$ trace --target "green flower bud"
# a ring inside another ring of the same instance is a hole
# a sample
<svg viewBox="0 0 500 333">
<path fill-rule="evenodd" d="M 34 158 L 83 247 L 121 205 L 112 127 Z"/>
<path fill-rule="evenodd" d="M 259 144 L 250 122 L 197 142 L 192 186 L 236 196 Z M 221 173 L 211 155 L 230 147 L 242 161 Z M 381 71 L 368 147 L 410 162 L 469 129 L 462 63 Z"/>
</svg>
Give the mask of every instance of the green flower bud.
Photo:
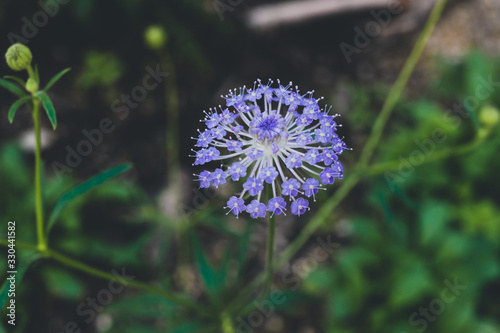
<svg viewBox="0 0 500 333">
<path fill-rule="evenodd" d="M 34 94 L 38 91 L 39 85 L 37 81 L 33 78 L 29 77 L 26 83 L 26 90 L 33 94 Z"/>
<path fill-rule="evenodd" d="M 10 46 L 5 55 L 7 63 L 11 69 L 18 71 L 27 69 L 31 66 L 32 56 L 30 49 L 26 46 L 19 43 Z"/>
<path fill-rule="evenodd" d="M 490 105 L 486 105 L 480 110 L 479 115 L 479 119 L 481 123 L 484 127 L 490 128 L 494 126 L 499 122 L 500 118 L 500 114 L 498 109 Z"/>
<path fill-rule="evenodd" d="M 166 33 L 162 27 L 158 25 L 152 25 L 147 28 L 144 33 L 144 37 L 146 45 L 150 48 L 154 50 L 158 50 L 164 47 L 168 38 L 167 34 Z"/>
</svg>

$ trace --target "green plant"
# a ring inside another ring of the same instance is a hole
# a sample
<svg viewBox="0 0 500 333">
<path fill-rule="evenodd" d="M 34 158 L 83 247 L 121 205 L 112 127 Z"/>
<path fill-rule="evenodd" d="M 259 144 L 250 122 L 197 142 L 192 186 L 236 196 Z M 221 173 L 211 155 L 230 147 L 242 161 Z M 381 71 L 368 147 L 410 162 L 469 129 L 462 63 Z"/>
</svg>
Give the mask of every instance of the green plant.
<svg viewBox="0 0 500 333">
<path fill-rule="evenodd" d="M 265 285 L 262 299 L 268 297 L 272 278 L 272 272 L 291 260 L 311 237 L 331 219 L 332 213 L 356 186 L 369 177 L 384 175 L 393 180 L 391 173 L 396 173 L 401 164 L 394 153 L 399 149 L 407 149 L 386 144 L 379 150 L 387 121 L 400 100 L 406 84 L 447 1 L 439 0 L 422 34 L 396 83 L 391 90 L 381 112 L 375 120 L 372 132 L 362 152 L 358 165 L 346 172 L 347 177 L 331 196 L 319 195 L 320 206 L 289 247 L 285 249 L 270 268 L 259 274 L 251 281 L 246 281 L 239 274 L 243 268 L 246 250 L 244 240 L 252 229 L 240 233 L 224 230 L 225 226 L 217 226 L 219 233 L 229 237 L 241 246 L 234 246 L 219 259 L 219 265 L 215 265 L 202 248 L 196 234 L 176 216 L 163 216 L 152 207 L 144 207 L 142 213 L 164 225 L 175 225 L 182 248 L 191 251 L 202 281 L 201 293 L 189 298 L 170 291 L 175 288 L 170 278 L 162 276 L 158 282 L 162 287 L 154 286 L 131 279 L 127 281 L 129 285 L 147 293 L 126 297 L 112 304 L 107 310 L 125 321 L 113 329 L 124 331 L 150 331 L 171 328 L 179 332 L 199 331 L 218 332 L 234 332 L 237 318 L 251 312 L 258 305 L 253 301 L 261 287 Z M 17 243 L 18 247 L 24 251 L 52 259 L 72 268 L 106 279 L 115 279 L 112 275 L 61 254 L 52 243 L 47 241 L 50 229 L 59 219 L 59 214 L 72 207 L 69 203 L 83 193 L 126 170 L 128 166 L 120 166 L 95 177 L 64 195 L 58 203 L 54 203 L 54 210 L 48 220 L 44 219 L 43 208 L 51 205 L 43 205 L 43 170 L 40 156 L 39 127 L 37 135 L 35 191 L 36 195 L 37 242 Z M 14 79 L 21 87 L 2 79 L 0 84 L 20 97 L 20 101 L 16 102 L 12 117 L 19 106 L 25 102 L 32 109 L 36 129 L 39 122 L 39 103 L 43 105 L 54 127 L 56 126 L 55 111 L 47 95 L 38 91 L 39 81 L 36 72 L 28 69 L 29 84 L 18 78 Z M 479 117 L 481 123 L 471 131 L 473 138 L 471 142 L 454 141 L 447 147 L 438 149 L 421 164 L 426 168 L 433 162 L 468 152 L 476 152 L 476 148 L 485 143 L 494 126 L 490 124 L 492 117 Z M 208 206 L 187 216 L 191 225 L 212 226 L 220 224 L 220 216 Z M 490 202 L 480 205 L 474 205 L 466 214 L 493 217 L 495 210 Z M 346 277 L 350 271 L 363 271 L 366 263 L 344 259 L 348 267 Z M 433 103 L 423 102 L 416 109 L 422 110 L 432 119 L 437 108 Z M 271 222 L 268 237 L 268 263 L 273 258 L 274 226 Z M 199 314 L 195 319 L 179 316 L 178 304 Z M 357 273 L 356 280 L 348 287 L 358 293 L 362 279 Z M 136 311 L 137 317 L 128 312 L 134 304 L 140 304 L 140 309 L 150 309 L 151 311 Z M 70 277 L 56 271 L 51 278 L 71 281 Z M 372 234 L 379 239 L 378 245 L 387 243 L 391 239 L 377 233 Z M 476 232 L 484 232 L 484 226 L 476 221 L 470 229 Z M 419 135 L 426 136 L 435 125 L 429 122 Z M 406 248 L 397 244 L 391 244 L 390 249 L 404 253 Z M 387 315 L 383 313 L 374 319 L 383 323 Z M 399 263 L 414 257 L 401 254 L 404 260 L 393 260 Z M 377 261 L 378 257 L 367 254 L 366 259 Z M 28 257 L 22 267 L 37 259 Z M 393 190 L 399 191 L 400 181 L 396 181 Z M 68 293 L 80 295 L 77 287 Z M 380 249 L 380 257 L 385 258 L 387 254 Z M 183 246 L 187 237 L 191 246 Z M 235 268 L 238 273 L 236 279 L 232 274 Z M 83 243 L 77 243 L 74 247 L 81 247 Z M 370 294 L 360 292 L 355 296 Z M 195 297 L 200 298 L 199 302 L 191 299 Z M 405 139 L 404 134 L 396 139 Z M 372 250 L 378 250 L 377 246 L 372 246 Z M 5 285 L 1 295 L 5 295 Z M 3 239 L 0 244 L 7 245 Z M 176 153 L 176 147 L 170 147 Z M 30 94 L 26 94 L 25 87 Z"/>
</svg>

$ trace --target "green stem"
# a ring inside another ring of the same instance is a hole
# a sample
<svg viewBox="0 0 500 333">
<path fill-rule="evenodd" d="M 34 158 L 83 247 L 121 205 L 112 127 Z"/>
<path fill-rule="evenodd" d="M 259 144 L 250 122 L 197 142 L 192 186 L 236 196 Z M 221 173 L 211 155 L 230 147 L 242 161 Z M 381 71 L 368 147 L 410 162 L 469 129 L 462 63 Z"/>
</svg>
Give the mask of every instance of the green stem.
<svg viewBox="0 0 500 333">
<path fill-rule="evenodd" d="M 275 262 L 274 267 L 275 269 L 279 269 L 291 259 L 303 246 L 328 217 L 331 219 L 333 209 L 349 194 L 351 190 L 359 181 L 361 177 L 361 172 L 354 173 L 348 177 L 328 201 L 323 204 L 319 210 L 305 226 L 301 233 L 299 235 L 281 254 Z M 225 309 L 234 313 L 241 313 L 237 311 L 242 308 L 237 304 L 244 300 L 250 298 L 257 288 L 264 280 L 266 276 L 265 271 L 256 277 L 245 287 L 240 292 L 228 305 Z M 248 309 L 246 308 L 241 312 L 246 313 L 250 312 L 252 308 Z M 246 307 L 252 307 L 255 305 L 251 304 Z"/>
<path fill-rule="evenodd" d="M 19 248 L 28 250 L 36 252 L 40 252 L 38 247 L 27 243 L 16 241 L 15 244 L 16 248 Z M 7 246 L 9 243 L 4 239 L 0 239 L 0 245 Z"/>
<path fill-rule="evenodd" d="M 188 308 L 195 310 L 201 314 L 209 316 L 212 315 L 205 308 L 187 299 L 178 296 L 163 289 L 152 286 L 143 282 L 124 277 L 120 277 L 120 280 L 126 282 L 126 284 L 136 288 L 159 296 L 165 299 Z M 48 249 L 45 252 L 49 257 L 65 265 L 84 272 L 88 274 L 108 280 L 115 280 L 118 278 L 114 275 L 92 267 L 64 255 L 56 251 Z"/>
<path fill-rule="evenodd" d="M 43 208 L 42 185 L 42 180 L 41 155 L 41 143 L 40 120 L 39 102 L 38 98 L 34 97 L 33 100 L 33 116 L 35 131 L 35 139 L 36 143 L 35 152 L 35 200 L 36 222 L 36 226 L 38 238 L 38 247 L 43 253 L 47 248 L 46 242 L 44 237 L 43 220 Z"/>
<path fill-rule="evenodd" d="M 31 65 L 29 65 L 27 69 L 29 75 L 32 79 L 36 80 L 36 76 Z"/>
<path fill-rule="evenodd" d="M 233 325 L 231 318 L 228 313 L 224 312 L 223 312 L 221 316 L 221 328 L 223 333 L 234 333 L 236 332 Z"/>
<path fill-rule="evenodd" d="M 49 248 L 45 248 L 45 250 L 41 250 L 39 246 L 33 246 L 33 245 L 21 242 L 16 242 L 16 247 L 38 252 L 48 258 L 51 258 L 67 266 L 84 272 L 88 274 L 108 280 L 116 280 L 118 279 L 115 275 L 109 273 L 92 267 L 69 257 Z M 190 308 L 204 315 L 212 317 L 212 314 L 205 308 L 187 299 L 178 296 L 163 289 L 152 286 L 142 282 L 125 277 L 120 277 L 119 279 L 121 282 L 125 281 L 125 284 L 161 297 L 167 300 L 188 308 Z M 6 240 L 0 240 L 0 245 L 7 246 L 8 244 Z"/>
<path fill-rule="evenodd" d="M 434 7 L 411 53 L 387 97 L 380 113 L 375 122 L 371 133 L 361 154 L 360 160 L 358 165 L 363 168 L 367 166 L 382 135 L 383 130 L 396 104 L 403 92 L 405 87 L 419 60 L 438 21 L 448 0 L 439 0 Z"/>
<path fill-rule="evenodd" d="M 411 75 L 435 27 L 447 1 L 448 0 L 438 0 L 416 44 L 398 77 L 385 102 L 381 111 L 376 120 L 372 131 L 363 150 L 359 161 L 350 177 L 346 178 L 338 189 L 331 198 L 324 203 L 295 240 L 286 248 L 277 260 L 274 267 L 278 269 L 292 258 L 314 233 L 328 218 L 332 219 L 332 212 L 359 182 L 380 139 L 384 128 Z M 258 285 L 264 281 L 266 272 L 261 273 L 239 293 L 235 297 L 228 305 L 225 309 L 234 313 L 240 313 L 241 304 L 253 294 Z M 251 305 L 242 310 L 246 312 Z"/>
<path fill-rule="evenodd" d="M 436 161 L 445 159 L 454 155 L 458 155 L 467 153 L 473 150 L 485 141 L 481 139 L 476 139 L 471 142 L 461 146 L 445 148 L 435 152 L 431 155 L 426 157 L 426 158 L 419 166 L 424 164 L 431 163 Z M 397 160 L 397 161 L 384 162 L 370 166 L 366 171 L 363 176 L 368 177 L 378 175 L 383 173 L 397 170 L 401 165 L 401 161 Z"/>
</svg>

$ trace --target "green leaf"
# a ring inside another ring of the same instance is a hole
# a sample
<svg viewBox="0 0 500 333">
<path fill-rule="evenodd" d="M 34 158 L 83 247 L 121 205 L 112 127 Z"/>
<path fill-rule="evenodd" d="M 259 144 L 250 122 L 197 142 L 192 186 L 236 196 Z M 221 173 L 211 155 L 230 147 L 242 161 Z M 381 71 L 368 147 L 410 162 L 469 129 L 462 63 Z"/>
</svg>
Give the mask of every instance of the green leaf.
<svg viewBox="0 0 500 333">
<path fill-rule="evenodd" d="M 49 96 L 44 91 L 40 91 L 35 94 L 40 98 L 40 99 L 49 119 L 52 125 L 54 130 L 56 129 L 57 125 L 56 113 L 53 105 L 51 101 Z"/>
<path fill-rule="evenodd" d="M 26 82 L 21 79 L 21 78 L 14 76 L 4 76 L 4 78 L 13 80 L 15 81 L 24 89 L 25 85 L 26 87 Z"/>
<path fill-rule="evenodd" d="M 210 264 L 207 260 L 203 253 L 203 250 L 201 246 L 200 241 L 193 231 L 192 236 L 193 250 L 197 267 L 207 289 L 210 293 L 215 291 L 218 283 L 216 273 L 214 268 Z"/>
<path fill-rule="evenodd" d="M 13 83 L 2 79 L 0 79 L 0 85 L 13 93 L 20 97 L 23 97 L 27 95 L 27 93 L 22 89 Z"/>
<path fill-rule="evenodd" d="M 24 276 L 27 269 L 33 262 L 41 256 L 40 253 L 32 252 L 26 256 L 20 256 L 19 261 L 16 268 L 18 272 L 15 274 L 16 288 L 18 288 L 21 281 Z M 0 308 L 3 308 L 4 304 L 8 298 L 9 288 L 10 290 L 10 284 L 7 279 L 2 286 L 0 290 Z"/>
<path fill-rule="evenodd" d="M 214 301 L 217 301 L 217 293 L 223 289 L 226 284 L 228 267 L 227 265 L 229 257 L 228 256 L 229 252 L 226 252 L 221 264 L 219 268 L 216 268 L 211 265 L 204 254 L 201 244 L 198 238 L 194 232 L 191 235 L 193 247 L 193 252 L 195 257 L 195 261 L 199 272 L 205 285 L 207 291 Z"/>
<path fill-rule="evenodd" d="M 250 245 L 250 239 L 252 232 L 253 229 L 255 225 L 254 223 L 248 223 L 243 234 L 240 238 L 239 241 L 240 246 L 239 250 L 238 261 L 238 274 L 239 276 L 243 273 L 244 264 L 247 258 L 249 245 Z"/>
<path fill-rule="evenodd" d="M 46 91 L 48 91 L 61 77 L 69 71 L 72 69 L 70 68 L 68 68 L 63 70 L 54 76 L 45 87 L 43 90 Z"/>
<path fill-rule="evenodd" d="M 416 303 L 424 297 L 433 291 L 434 282 L 432 278 L 432 273 L 426 265 L 426 263 L 417 257 L 406 255 L 404 255 L 395 270 L 392 272 L 393 276 L 389 297 L 389 304 L 395 308 L 403 307 L 413 303 Z"/>
<path fill-rule="evenodd" d="M 31 98 L 31 96 L 24 96 L 18 100 L 10 107 L 8 115 L 9 122 L 12 123 L 16 112 L 21 105 Z"/>
<path fill-rule="evenodd" d="M 66 270 L 61 269 L 57 268 L 51 268 L 43 271 L 43 275 L 45 283 L 51 295 L 55 295 L 69 300 L 77 301 L 82 299 L 85 295 L 85 289 L 81 281 L 74 275 Z"/>
<path fill-rule="evenodd" d="M 442 238 L 445 234 L 443 233 L 450 218 L 452 209 L 442 202 L 430 201 L 422 205 L 420 216 L 420 241 L 422 245 L 428 245 L 432 243 L 442 243 Z"/>
<path fill-rule="evenodd" d="M 47 233 L 49 232 L 55 222 L 60 215 L 63 209 L 75 199 L 81 196 L 90 190 L 128 170 L 132 166 L 129 164 L 124 164 L 105 171 L 98 175 L 90 179 L 85 182 L 62 195 L 53 210 L 48 221 L 47 228 Z"/>
</svg>

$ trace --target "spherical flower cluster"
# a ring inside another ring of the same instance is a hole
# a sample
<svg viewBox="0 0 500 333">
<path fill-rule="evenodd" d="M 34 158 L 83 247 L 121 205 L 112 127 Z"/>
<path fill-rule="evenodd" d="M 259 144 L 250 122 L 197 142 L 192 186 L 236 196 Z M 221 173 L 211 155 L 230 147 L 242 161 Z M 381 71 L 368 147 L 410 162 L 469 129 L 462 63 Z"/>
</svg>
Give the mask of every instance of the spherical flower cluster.
<svg viewBox="0 0 500 333">
<path fill-rule="evenodd" d="M 271 87 L 272 81 L 264 85 L 259 79 L 251 89 L 244 87 L 223 96 L 226 100 L 226 108 L 210 109 L 203 121 L 207 128 L 199 132 L 195 146 L 201 148 L 195 152 L 195 166 L 215 161 L 229 160 L 233 162 L 210 171 L 206 170 L 196 175 L 202 189 L 226 183 L 229 178 L 233 181 L 243 181 L 241 194 L 229 198 L 226 208 L 236 216 L 247 211 L 252 218 L 265 217 L 267 213 L 281 215 L 290 209 L 291 213 L 299 216 L 308 211 L 310 198 L 314 199 L 319 190 L 334 182 L 335 178 L 343 179 L 343 168 L 337 157 L 347 148 L 345 144 L 336 132 L 338 126 L 334 119 L 337 115 L 329 115 L 329 109 L 321 109 L 318 103 L 321 99 L 314 98 L 312 92 L 301 95 L 297 87 L 293 89 L 290 84 L 283 86 L 278 79 L 278 88 Z M 263 202 L 263 192 L 267 186 L 269 201 Z"/>
</svg>

